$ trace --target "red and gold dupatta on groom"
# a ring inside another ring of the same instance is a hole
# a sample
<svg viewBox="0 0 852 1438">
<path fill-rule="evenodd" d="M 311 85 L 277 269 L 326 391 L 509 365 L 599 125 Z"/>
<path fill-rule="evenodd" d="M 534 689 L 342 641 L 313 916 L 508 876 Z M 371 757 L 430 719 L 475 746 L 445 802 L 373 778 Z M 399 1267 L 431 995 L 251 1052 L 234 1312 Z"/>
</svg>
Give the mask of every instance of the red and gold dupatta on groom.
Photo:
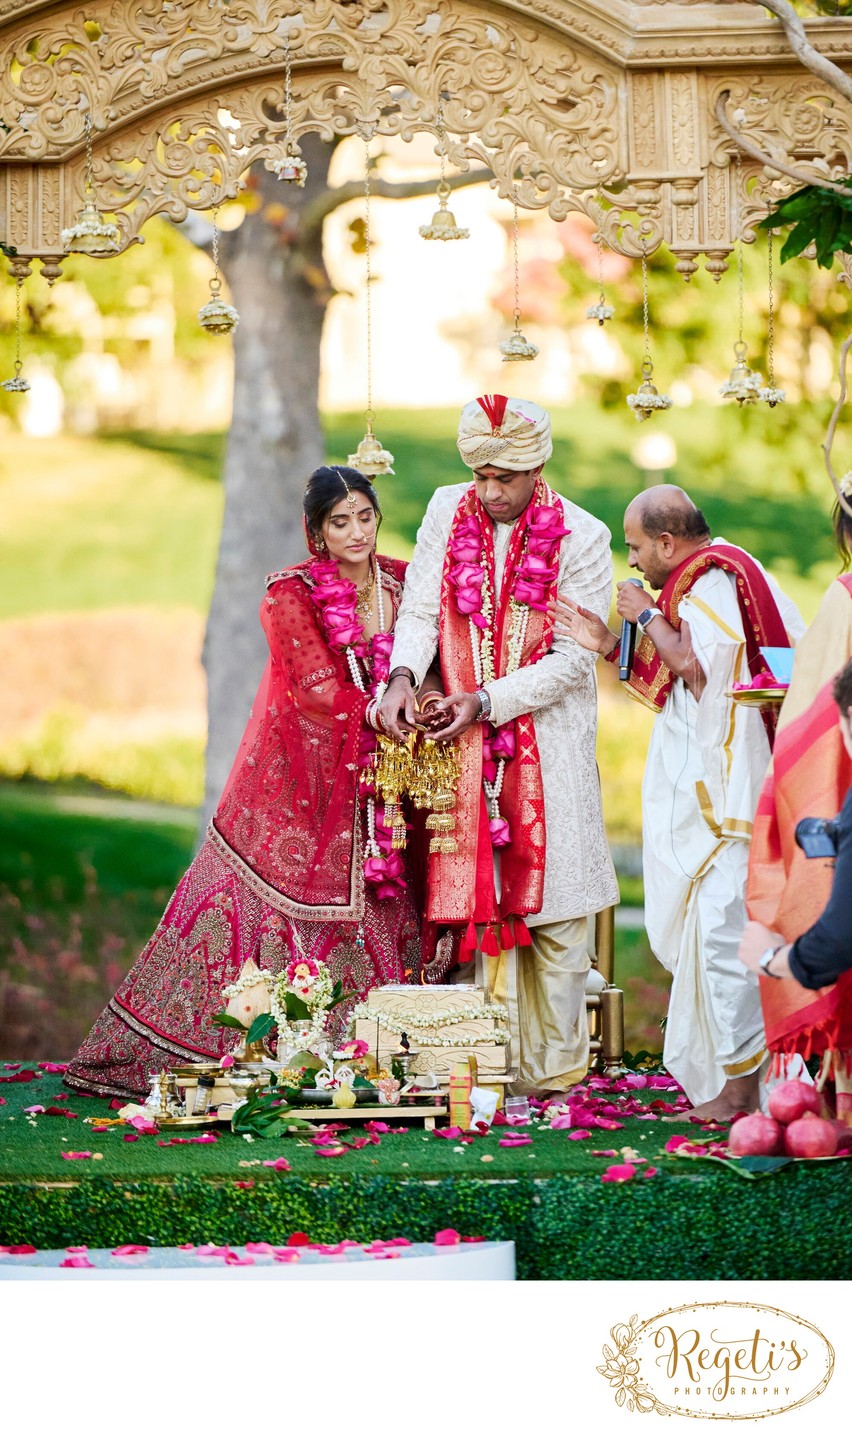
<svg viewBox="0 0 852 1438">
<path fill-rule="evenodd" d="M 525 714 L 495 730 L 489 723 L 472 725 L 457 740 L 461 771 L 456 796 L 456 853 L 430 856 L 428 917 L 436 922 L 468 925 L 465 947 L 476 947 L 472 925 L 502 923 L 502 947 L 526 940 L 526 926 L 518 921 L 513 935 L 509 922 L 542 909 L 546 843 L 543 783 L 533 715 Z M 496 594 L 493 522 L 480 504 L 473 484 L 462 497 L 453 520 L 442 577 L 439 630 L 441 664 L 446 693 L 472 692 L 489 681 L 533 664 L 549 651 L 553 627 L 545 606 L 557 587 L 559 550 L 566 531 L 561 503 L 540 478 L 529 505 L 515 524 L 506 556 L 500 589 Z M 501 849 L 501 898 L 497 901 L 494 880 L 493 848 Z M 498 795 L 487 811 L 483 780 L 498 779 Z M 483 938 L 483 951 L 498 951 L 497 934 Z"/>
</svg>

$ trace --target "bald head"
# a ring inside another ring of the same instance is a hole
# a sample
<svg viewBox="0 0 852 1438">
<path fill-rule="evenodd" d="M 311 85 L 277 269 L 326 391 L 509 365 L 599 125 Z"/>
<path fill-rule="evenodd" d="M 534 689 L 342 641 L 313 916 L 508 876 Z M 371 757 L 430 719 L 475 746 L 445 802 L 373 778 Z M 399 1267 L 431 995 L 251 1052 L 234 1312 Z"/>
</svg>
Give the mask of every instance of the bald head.
<svg viewBox="0 0 852 1438">
<path fill-rule="evenodd" d="M 625 542 L 628 550 L 628 564 L 642 573 L 652 588 L 660 589 L 672 571 L 692 552 L 704 546 L 711 539 L 705 517 L 682 489 L 674 485 L 662 484 L 646 489 L 632 501 L 625 512 L 624 523 Z"/>
<path fill-rule="evenodd" d="M 709 537 L 710 532 L 702 511 L 696 507 L 684 490 L 677 486 L 669 484 L 660 484 L 645 490 L 632 501 L 625 514 L 625 523 L 628 518 L 640 524 L 645 534 L 656 540 L 665 532 L 675 538 L 696 542 L 705 542 Z"/>
</svg>

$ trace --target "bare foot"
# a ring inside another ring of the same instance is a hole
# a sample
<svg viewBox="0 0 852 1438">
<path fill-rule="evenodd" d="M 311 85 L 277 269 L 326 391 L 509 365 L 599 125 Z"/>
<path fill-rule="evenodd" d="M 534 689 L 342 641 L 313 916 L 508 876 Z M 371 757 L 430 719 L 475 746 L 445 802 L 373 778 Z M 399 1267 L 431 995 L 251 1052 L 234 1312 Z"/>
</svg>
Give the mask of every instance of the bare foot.
<svg viewBox="0 0 852 1438">
<path fill-rule="evenodd" d="M 752 1112 L 759 1107 L 759 1076 L 757 1072 L 744 1076 L 727 1080 L 722 1090 L 715 1098 L 682 1113 L 681 1118 L 700 1120 L 714 1120 L 720 1122 L 730 1122 L 740 1114 Z"/>
</svg>

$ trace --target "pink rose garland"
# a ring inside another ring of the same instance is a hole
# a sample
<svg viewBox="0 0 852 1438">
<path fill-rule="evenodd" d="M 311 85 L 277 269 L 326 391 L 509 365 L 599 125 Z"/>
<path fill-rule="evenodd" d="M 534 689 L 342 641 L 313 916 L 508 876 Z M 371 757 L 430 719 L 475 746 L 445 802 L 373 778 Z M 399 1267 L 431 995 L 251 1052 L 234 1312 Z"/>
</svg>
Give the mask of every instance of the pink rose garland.
<svg viewBox="0 0 852 1438">
<path fill-rule="evenodd" d="M 308 568 L 314 583 L 312 599 L 319 612 L 321 625 L 330 650 L 342 654 L 349 650 L 358 658 L 364 659 L 370 672 L 369 694 L 374 698 L 389 676 L 393 636 L 391 632 L 377 632 L 369 641 L 365 640 L 363 625 L 357 614 L 357 587 L 352 581 L 340 577 L 336 562 L 315 560 Z M 393 898 L 407 887 L 401 855 L 393 850 L 391 829 L 376 819 L 374 838 L 382 854 L 366 858 L 364 864 L 365 881 L 375 886 L 378 899 Z M 370 774 L 376 757 L 376 736 L 365 723 L 360 731 L 358 759 L 359 770 L 358 793 L 362 802 L 376 794 Z"/>
<path fill-rule="evenodd" d="M 525 520 L 525 534 L 522 555 L 511 581 L 509 602 L 543 612 L 547 606 L 549 591 L 558 574 L 558 555 L 561 542 L 571 531 L 564 526 L 562 508 L 548 503 L 529 507 Z M 469 515 L 460 521 L 453 531 L 448 546 L 452 563 L 448 571 L 449 580 L 454 589 L 457 608 L 481 631 L 496 629 L 495 604 L 491 603 L 490 614 L 486 614 L 487 574 L 484 560 L 485 546 L 481 516 Z M 511 722 L 496 728 L 487 722 L 483 727 L 483 778 L 490 785 L 497 781 L 499 762 L 510 762 L 515 756 L 515 725 Z M 493 848 L 505 847 L 511 843 L 510 825 L 502 816 L 488 820 Z"/>
</svg>

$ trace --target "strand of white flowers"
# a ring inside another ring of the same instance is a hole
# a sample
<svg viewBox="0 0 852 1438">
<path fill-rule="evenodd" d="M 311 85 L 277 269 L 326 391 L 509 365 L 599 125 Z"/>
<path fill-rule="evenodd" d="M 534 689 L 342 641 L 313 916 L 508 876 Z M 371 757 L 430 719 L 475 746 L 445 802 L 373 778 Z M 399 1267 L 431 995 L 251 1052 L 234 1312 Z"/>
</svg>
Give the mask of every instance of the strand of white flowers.
<svg viewBox="0 0 852 1438">
<path fill-rule="evenodd" d="M 418 1040 L 426 1050 L 439 1047 L 474 1048 L 478 1046 L 494 1046 L 507 1044 L 510 1040 L 510 1034 L 506 1031 L 496 1029 L 486 1035 L 466 1038 L 461 1036 L 443 1038 L 427 1036 L 418 1033 Z"/>
<path fill-rule="evenodd" d="M 442 1024 L 491 1018 L 504 1020 L 508 1018 L 508 1009 L 499 1003 L 490 1003 L 477 1008 L 445 1010 L 422 1016 L 401 1013 L 375 1011 L 366 1003 L 359 1003 L 352 1009 L 352 1017 L 378 1023 L 387 1028 L 400 1027 L 407 1030 L 423 1029 Z"/>
<path fill-rule="evenodd" d="M 226 999 L 234 998 L 244 991 L 263 982 L 269 987 L 274 983 L 277 976 L 268 971 L 260 971 L 238 979 L 233 983 L 222 989 L 221 996 Z"/>
</svg>

